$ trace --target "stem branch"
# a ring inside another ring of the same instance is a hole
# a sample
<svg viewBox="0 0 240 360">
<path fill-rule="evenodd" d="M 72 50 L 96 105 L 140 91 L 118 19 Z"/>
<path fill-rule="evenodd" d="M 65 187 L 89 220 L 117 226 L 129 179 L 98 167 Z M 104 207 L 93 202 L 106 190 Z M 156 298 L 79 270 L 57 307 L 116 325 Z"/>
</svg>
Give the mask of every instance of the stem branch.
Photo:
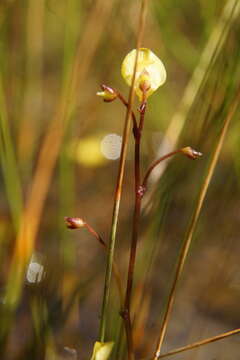
<svg viewBox="0 0 240 360">
<path fill-rule="evenodd" d="M 179 149 L 174 151 L 173 151 L 163 156 L 157 160 L 152 163 L 148 169 L 144 177 L 144 179 L 142 183 L 142 186 L 145 190 L 146 188 L 148 179 L 155 167 L 159 165 L 160 163 L 168 158 L 173 156 L 179 153 L 181 153 L 181 149 Z"/>
</svg>

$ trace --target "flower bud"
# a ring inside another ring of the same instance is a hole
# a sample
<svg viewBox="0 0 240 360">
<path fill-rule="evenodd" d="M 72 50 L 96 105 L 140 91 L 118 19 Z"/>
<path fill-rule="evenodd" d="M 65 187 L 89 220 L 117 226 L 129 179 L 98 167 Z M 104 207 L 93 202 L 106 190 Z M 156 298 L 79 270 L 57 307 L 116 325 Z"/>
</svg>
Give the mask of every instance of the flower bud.
<svg viewBox="0 0 240 360">
<path fill-rule="evenodd" d="M 78 229 L 84 227 L 86 223 L 80 218 L 76 217 L 65 217 L 65 222 L 68 228 L 71 229 Z"/>
<path fill-rule="evenodd" d="M 110 87 L 105 85 L 101 85 L 101 87 L 103 91 L 95 93 L 98 95 L 96 96 L 101 96 L 105 102 L 110 102 L 114 101 L 117 97 L 117 94 L 115 90 Z"/>
<path fill-rule="evenodd" d="M 182 148 L 181 151 L 182 153 L 190 158 L 195 160 L 196 159 L 202 156 L 202 153 L 201 152 L 197 152 L 197 151 L 188 146 L 189 147 Z"/>
<path fill-rule="evenodd" d="M 151 82 L 150 82 L 151 80 L 149 74 L 145 69 L 140 75 L 139 78 L 139 87 L 142 92 L 147 93 L 147 91 L 151 89 Z"/>
<path fill-rule="evenodd" d="M 143 98 L 143 92 L 145 92 L 145 96 L 148 97 L 160 87 L 166 80 L 166 71 L 164 66 L 162 62 L 153 52 L 146 48 L 140 48 L 139 51 L 135 82 L 134 87 L 136 93 L 141 102 Z M 129 53 L 127 55 L 123 61 L 121 69 L 121 73 L 124 79 L 129 86 L 131 86 L 133 76 L 134 72 L 134 68 L 136 56 L 136 48 Z"/>
</svg>

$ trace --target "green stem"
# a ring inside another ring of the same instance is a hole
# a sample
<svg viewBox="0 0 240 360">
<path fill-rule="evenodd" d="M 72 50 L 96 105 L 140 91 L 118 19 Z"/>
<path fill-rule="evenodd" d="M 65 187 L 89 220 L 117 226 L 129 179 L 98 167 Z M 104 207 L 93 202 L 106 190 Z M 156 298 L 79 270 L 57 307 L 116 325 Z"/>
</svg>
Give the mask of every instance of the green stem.
<svg viewBox="0 0 240 360">
<path fill-rule="evenodd" d="M 119 167 L 117 181 L 115 193 L 112 220 L 110 239 L 110 243 L 108 252 L 108 256 L 106 269 L 104 290 L 101 314 L 99 337 L 101 342 L 105 342 L 106 334 L 107 312 L 109 300 L 110 292 L 110 287 L 113 263 L 115 247 L 117 226 L 118 222 L 119 214 L 120 203 L 122 191 L 123 178 L 125 169 L 128 141 L 129 137 L 131 121 L 132 107 L 134 95 L 134 86 L 136 75 L 137 65 L 139 53 L 139 49 L 141 45 L 146 13 L 146 6 L 147 0 L 142 0 L 142 4 L 140 14 L 138 35 L 137 42 L 137 48 L 132 82 L 129 94 L 128 101 L 128 105 L 125 118 L 125 122 L 123 134 L 122 148 L 121 151 Z"/>
<path fill-rule="evenodd" d="M 0 73 L 0 161 L 8 199 L 10 209 L 10 213 L 12 218 L 13 226 L 16 232 L 18 231 L 19 227 L 20 218 L 22 210 L 22 193 L 21 182 L 17 165 L 16 154 L 13 142 L 9 125 L 9 121 L 6 106 L 5 96 L 3 86 L 3 81 Z"/>
<path fill-rule="evenodd" d="M 113 274 L 115 278 L 119 294 L 120 303 L 121 307 L 123 303 L 123 289 L 122 282 L 119 269 L 116 263 L 113 258 Z M 93 235 L 104 248 L 106 251 L 107 249 L 107 245 L 106 243 L 98 233 L 87 223 L 85 223 L 85 226 L 89 232 Z"/>
</svg>

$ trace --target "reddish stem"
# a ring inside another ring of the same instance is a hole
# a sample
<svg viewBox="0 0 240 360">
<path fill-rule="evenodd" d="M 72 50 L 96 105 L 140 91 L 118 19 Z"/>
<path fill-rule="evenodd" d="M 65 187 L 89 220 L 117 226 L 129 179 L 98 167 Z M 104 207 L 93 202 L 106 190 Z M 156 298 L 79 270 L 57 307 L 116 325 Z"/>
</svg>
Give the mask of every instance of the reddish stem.
<svg viewBox="0 0 240 360">
<path fill-rule="evenodd" d="M 163 161 L 170 157 L 182 152 L 182 149 L 178 149 L 163 156 L 157 160 L 152 163 L 148 169 L 144 177 L 142 184 L 142 188 L 144 192 L 146 191 L 147 183 L 148 180 L 150 175 L 154 168 L 160 164 Z"/>
<path fill-rule="evenodd" d="M 142 192 L 141 191 L 140 158 L 141 135 L 144 123 L 145 112 L 146 108 L 145 97 L 144 95 L 143 101 L 140 107 L 140 117 L 139 126 L 134 126 L 135 150 L 134 172 L 135 174 L 135 203 L 133 219 L 132 237 L 128 271 L 127 287 L 126 291 L 123 315 L 124 320 L 125 324 L 127 341 L 128 347 L 128 359 L 130 360 L 134 359 L 134 350 L 132 330 L 131 315 L 131 302 L 133 283 L 134 275 L 135 259 L 136 261 L 137 244 L 139 232 L 139 228 L 141 207 Z"/>
<path fill-rule="evenodd" d="M 105 242 L 97 232 L 87 223 L 85 223 L 85 226 L 88 230 L 100 243 L 100 244 L 106 248 L 107 248 L 107 244 Z"/>
</svg>

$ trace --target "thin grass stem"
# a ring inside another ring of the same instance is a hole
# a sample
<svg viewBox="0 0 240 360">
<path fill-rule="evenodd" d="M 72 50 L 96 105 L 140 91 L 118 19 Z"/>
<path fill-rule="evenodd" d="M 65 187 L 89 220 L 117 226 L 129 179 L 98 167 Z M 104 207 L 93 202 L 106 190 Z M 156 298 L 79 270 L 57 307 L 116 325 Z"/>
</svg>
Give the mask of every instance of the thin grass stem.
<svg viewBox="0 0 240 360">
<path fill-rule="evenodd" d="M 110 292 L 110 287 L 112 270 L 115 247 L 117 226 L 118 222 L 119 214 L 120 203 L 122 191 L 123 178 L 124 174 L 128 143 L 131 121 L 132 107 L 134 96 L 134 86 L 136 74 L 138 58 L 139 54 L 139 49 L 141 45 L 145 21 L 147 0 L 142 0 L 139 22 L 138 34 L 137 41 L 137 48 L 132 82 L 129 93 L 128 100 L 128 105 L 125 118 L 125 123 L 123 133 L 122 149 L 121 150 L 119 168 L 118 172 L 116 188 L 114 198 L 114 202 L 112 220 L 110 239 L 108 254 L 107 264 L 106 269 L 104 290 L 101 314 L 100 328 L 99 333 L 99 337 L 101 342 L 105 342 L 106 334 L 107 312 L 109 300 Z"/>
<path fill-rule="evenodd" d="M 94 237 L 103 248 L 107 251 L 108 248 L 107 244 L 96 230 L 85 221 L 81 218 L 77 217 L 65 217 L 65 222 L 66 226 L 70 229 L 77 229 L 86 228 L 90 234 Z M 122 282 L 119 269 L 115 261 L 113 261 L 113 271 L 116 281 L 118 288 L 120 299 L 120 303 L 122 307 L 123 304 L 123 290 Z"/>
<path fill-rule="evenodd" d="M 127 101 L 121 93 L 117 92 L 117 95 L 120 101 L 127 107 L 128 107 L 128 103 Z M 134 111 L 131 112 L 133 123 L 133 128 L 136 128 L 137 127 L 137 123 L 136 118 Z"/>
<path fill-rule="evenodd" d="M 158 359 L 161 359 L 166 357 L 175 355 L 180 353 L 183 352 L 194 349 L 195 348 L 215 342 L 240 333 L 240 329 L 239 328 L 234 330 L 220 334 L 216 336 L 212 337 L 196 342 L 173 350 L 159 356 Z"/>
<path fill-rule="evenodd" d="M 172 151 L 175 147 L 181 134 L 190 109 L 200 91 L 204 85 L 210 70 L 218 57 L 225 43 L 228 34 L 234 21 L 238 18 L 240 11 L 240 4 L 238 0 L 227 0 L 225 5 L 215 25 L 203 50 L 198 63 L 185 89 L 177 110 L 174 114 L 165 133 L 163 140 L 157 152 L 160 157 L 164 151 Z M 153 181 L 156 183 L 162 175 L 167 166 L 167 162 L 161 164 L 162 168 L 158 175 L 156 174 Z M 150 200 L 150 193 L 149 198 Z"/>
<path fill-rule="evenodd" d="M 114 259 L 113 260 L 113 272 L 116 282 L 119 294 L 120 300 L 120 306 L 124 305 L 123 304 L 123 289 L 122 282 L 119 269 Z M 108 245 L 106 243 L 98 233 L 87 223 L 85 223 L 85 226 L 88 230 L 98 241 L 104 248 L 106 250 L 108 249 Z"/>
<path fill-rule="evenodd" d="M 22 189 L 21 182 L 17 165 L 16 154 L 15 148 L 13 142 L 10 129 L 9 124 L 8 114 L 6 106 L 6 101 L 3 86 L 3 81 L 0 73 L 0 160 L 8 199 L 13 226 L 16 232 L 18 231 L 22 209 L 23 202 L 22 197 Z"/>
<path fill-rule="evenodd" d="M 171 313 L 176 293 L 177 286 L 180 278 L 182 274 L 185 263 L 196 227 L 207 191 L 212 178 L 223 144 L 230 123 L 236 111 L 239 102 L 240 94 L 240 88 L 239 88 L 233 101 L 226 117 L 218 140 L 213 155 L 206 173 L 206 175 L 199 194 L 196 205 L 189 228 L 186 235 L 183 245 L 179 258 L 173 282 L 169 296 L 160 331 L 160 333 L 154 358 L 154 360 L 158 359 L 160 355 L 163 342 L 165 336 Z"/>
</svg>

